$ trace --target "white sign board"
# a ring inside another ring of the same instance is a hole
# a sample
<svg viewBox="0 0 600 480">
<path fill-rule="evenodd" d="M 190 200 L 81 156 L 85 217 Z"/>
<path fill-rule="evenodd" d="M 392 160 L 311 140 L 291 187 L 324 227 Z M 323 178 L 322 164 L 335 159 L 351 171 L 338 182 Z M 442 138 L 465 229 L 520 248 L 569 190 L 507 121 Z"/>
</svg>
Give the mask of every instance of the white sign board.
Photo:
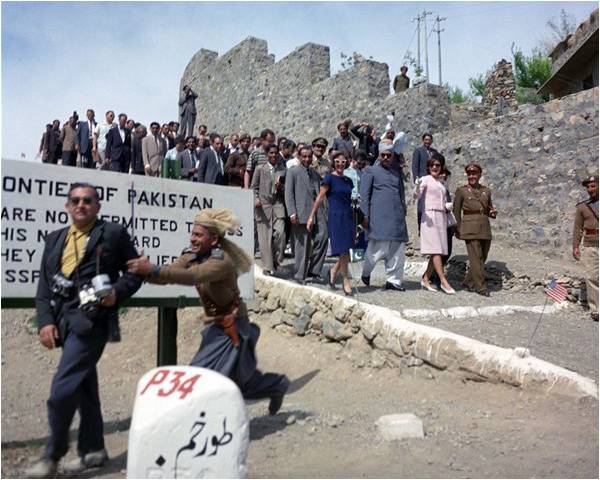
<svg viewBox="0 0 600 480">
<path fill-rule="evenodd" d="M 216 372 L 207 369 L 194 367 L 171 366 L 155 368 L 146 373 L 138 382 L 129 435 L 127 466 L 127 478 L 245 478 L 247 474 L 246 460 L 249 440 L 249 424 L 244 402 L 238 387 L 228 378 Z"/>
<path fill-rule="evenodd" d="M 228 237 L 253 257 L 253 204 L 251 192 L 237 187 L 226 187 L 179 180 L 166 179 L 90 169 L 24 162 L 2 159 L 2 195 L 1 238 L 2 298 L 31 298 L 35 297 L 45 236 L 54 230 L 70 225 L 71 221 L 65 207 L 69 185 L 76 182 L 86 182 L 96 186 L 101 202 L 100 218 L 126 226 L 138 251 L 142 249 L 154 264 L 165 265 L 175 260 L 188 245 L 194 217 L 201 210 L 207 208 L 229 208 L 241 220 L 241 227 L 235 234 Z M 159 286 L 145 283 L 135 297 L 155 298 L 198 297 L 195 288 L 187 286 Z M 252 298 L 254 294 L 253 270 L 239 277 L 239 287 L 244 298 Z"/>
</svg>

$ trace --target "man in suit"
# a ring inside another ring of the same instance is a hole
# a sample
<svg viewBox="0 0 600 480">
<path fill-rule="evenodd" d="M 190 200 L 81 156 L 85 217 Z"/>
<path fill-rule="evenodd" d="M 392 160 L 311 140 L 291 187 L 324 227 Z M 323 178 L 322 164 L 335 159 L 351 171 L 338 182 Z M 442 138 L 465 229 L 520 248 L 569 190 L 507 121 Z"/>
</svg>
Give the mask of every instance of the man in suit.
<svg viewBox="0 0 600 480">
<path fill-rule="evenodd" d="M 150 124 L 150 135 L 146 136 L 142 141 L 142 156 L 146 175 L 151 176 L 160 176 L 163 161 L 167 150 L 165 141 L 160 135 L 160 126 L 157 121 Z"/>
<path fill-rule="evenodd" d="M 186 149 L 182 152 L 181 157 L 182 162 L 181 171 L 181 179 L 184 180 L 193 181 L 195 175 L 197 171 L 197 163 L 198 163 L 196 155 L 196 140 L 194 136 L 188 136 L 185 141 Z"/>
<path fill-rule="evenodd" d="M 257 167 L 254 172 L 251 187 L 253 189 L 256 223 L 258 234 L 258 240 L 262 263 L 264 268 L 263 273 L 271 276 L 283 261 L 285 246 L 285 215 L 284 190 L 286 169 L 285 164 L 279 161 L 279 150 L 277 145 L 267 146 L 267 163 Z"/>
<path fill-rule="evenodd" d="M 120 336 L 118 326 L 118 307 L 141 287 L 142 278 L 127 272 L 127 261 L 138 256 L 129 235 L 123 226 L 98 219 L 100 204 L 97 190 L 91 184 L 77 183 L 71 185 L 65 207 L 72 219 L 72 225 L 52 232 L 47 236 L 41 264 L 36 300 L 38 330 L 41 343 L 48 349 L 62 347 L 62 354 L 51 387 L 47 403 L 50 434 L 43 458 L 26 471 L 26 478 L 49 478 L 55 476 L 58 463 L 68 450 L 70 427 L 75 411 L 79 410 L 80 422 L 77 450 L 78 458 L 66 464 L 64 469 L 71 475 L 86 469 L 102 465 L 108 458 L 104 443 L 102 416 L 99 397 L 96 365 L 100 358 L 107 341 L 118 341 Z M 111 284 L 86 300 L 78 293 L 87 288 L 98 274 L 107 275 Z"/>
<path fill-rule="evenodd" d="M 142 125 L 138 125 L 132 137 L 132 158 L 130 166 L 130 173 L 138 175 L 145 175 L 144 164 L 142 154 L 142 140 L 146 137 L 147 133 L 146 127 Z"/>
<path fill-rule="evenodd" d="M 77 120 L 75 116 L 71 116 L 68 122 L 64 124 L 60 134 L 59 140 L 62 146 L 62 165 L 67 166 L 76 166 L 77 153 L 76 148 L 77 124 Z"/>
<path fill-rule="evenodd" d="M 228 158 L 225 165 L 225 173 L 227 177 L 229 186 L 235 186 L 243 188 L 244 184 L 244 176 L 249 154 L 249 148 L 251 141 L 250 135 L 246 133 L 240 134 L 239 146 Z"/>
<path fill-rule="evenodd" d="M 223 139 L 218 133 L 211 133 L 209 137 L 210 147 L 202 151 L 199 161 L 197 177 L 197 181 L 201 183 L 206 183 L 220 185 L 227 185 L 224 169 L 225 163 L 221 155 L 221 153 L 223 146 Z"/>
<path fill-rule="evenodd" d="M 86 168 L 94 168 L 93 149 L 93 136 L 97 123 L 95 120 L 95 113 L 93 109 L 88 109 L 86 113 L 87 120 L 79 122 L 76 138 L 76 149 L 79 153 L 81 157 L 81 167 Z"/>
<path fill-rule="evenodd" d="M 192 136 L 197 113 L 195 103 L 195 101 L 198 95 L 187 85 L 184 85 L 179 101 L 179 112 L 180 128 L 179 135 L 186 137 Z"/>
<path fill-rule="evenodd" d="M 328 243 L 327 220 L 324 208 L 318 210 L 315 224 L 309 233 L 307 229 L 307 223 L 311 210 L 320 188 L 321 179 L 317 171 L 310 166 L 313 159 L 313 152 L 311 146 L 303 146 L 298 153 L 300 164 L 289 169 L 286 176 L 285 187 L 285 203 L 292 227 L 292 233 L 294 240 L 295 266 L 294 280 L 303 285 L 308 276 L 313 281 L 321 283 L 322 279 L 321 274 L 326 254 Z"/>
<path fill-rule="evenodd" d="M 427 168 L 427 163 L 434 153 L 437 153 L 437 150 L 431 147 L 433 140 L 432 133 L 424 133 L 422 136 L 422 145 L 416 148 L 413 153 L 412 162 L 412 179 L 414 183 L 421 177 L 428 175 Z M 417 212 L 418 230 L 420 233 L 420 227 L 422 214 L 424 207 L 424 197 L 421 197 L 417 203 Z"/>
<path fill-rule="evenodd" d="M 131 148 L 132 144 L 131 135 L 131 131 L 126 127 L 127 119 L 127 115 L 122 113 L 118 115 L 118 123 L 116 127 L 109 130 L 106 136 L 107 141 L 105 155 L 105 161 L 108 162 L 112 171 L 128 173 L 131 159 Z"/>
<path fill-rule="evenodd" d="M 393 145 L 381 143 L 379 147 L 379 164 L 367 168 L 362 175 L 360 187 L 360 208 L 364 216 L 363 226 L 368 232 L 368 243 L 361 278 L 364 284 L 369 286 L 371 274 L 378 260 L 385 260 L 386 278 L 385 289 L 400 291 L 406 290 L 402 286 L 405 258 L 405 249 L 408 238 L 406 223 L 406 209 L 404 184 L 400 170 L 392 167 L 393 151 Z"/>
</svg>

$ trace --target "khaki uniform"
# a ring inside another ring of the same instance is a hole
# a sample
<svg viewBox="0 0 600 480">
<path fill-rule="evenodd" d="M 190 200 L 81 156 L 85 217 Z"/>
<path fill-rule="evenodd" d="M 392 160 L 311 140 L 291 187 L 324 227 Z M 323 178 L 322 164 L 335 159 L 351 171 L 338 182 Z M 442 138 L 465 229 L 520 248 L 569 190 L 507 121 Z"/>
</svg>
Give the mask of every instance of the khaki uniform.
<svg viewBox="0 0 600 480">
<path fill-rule="evenodd" d="M 152 275 L 147 279 L 152 283 L 166 284 L 171 283 L 195 286 L 202 301 L 207 318 L 203 322 L 210 324 L 202 331 L 202 342 L 190 365 L 214 370 L 229 378 L 236 383 L 245 399 L 272 398 L 269 407 L 271 411 L 274 396 L 282 399 L 289 386 L 289 381 L 286 376 L 272 373 L 263 374 L 257 369 L 256 346 L 260 333 L 260 328 L 249 321 L 245 304 L 240 298 L 237 283 L 238 272 L 230 255 L 219 248 L 213 248 L 211 252 L 200 257 L 192 253 L 185 253 L 169 266 L 161 266 L 158 275 Z"/>
<path fill-rule="evenodd" d="M 453 212 L 457 222 L 457 231 L 461 239 L 465 241 L 469 260 L 469 268 L 462 285 L 480 292 L 487 292 L 484 266 L 490 249 L 492 237 L 489 219 L 489 211 L 493 207 L 490 188 L 480 185 L 475 188 L 465 184 L 457 189 L 454 196 Z"/>
<path fill-rule="evenodd" d="M 318 172 L 321 179 L 325 177 L 326 174 L 331 173 L 332 169 L 332 165 L 330 160 L 324 155 L 319 159 L 314 154 L 311 165 L 312 169 L 313 168 Z"/>
<path fill-rule="evenodd" d="M 202 301 L 207 316 L 213 317 L 230 313 L 233 305 L 239 297 L 239 290 L 237 284 L 237 278 L 238 274 L 232 261 L 227 253 L 219 250 L 217 254 L 213 254 L 201 259 L 196 260 L 196 255 L 192 253 L 185 253 L 176 259 L 172 264 L 160 267 L 160 272 L 158 276 L 152 276 L 148 279 L 150 283 L 165 284 L 176 284 L 196 286 Z M 237 316 L 246 315 L 246 306 L 240 298 Z"/>
<path fill-rule="evenodd" d="M 578 204 L 576 208 L 575 218 L 573 232 L 573 248 L 578 248 L 583 238 L 583 247 L 581 251 L 581 260 L 583 264 L 586 277 L 586 285 L 588 304 L 592 312 L 598 314 L 598 298 L 599 294 L 598 285 L 598 274 L 599 264 L 598 259 L 599 239 L 598 230 L 599 226 L 598 217 L 598 211 L 591 206 L 592 201 L 588 200 Z"/>
</svg>

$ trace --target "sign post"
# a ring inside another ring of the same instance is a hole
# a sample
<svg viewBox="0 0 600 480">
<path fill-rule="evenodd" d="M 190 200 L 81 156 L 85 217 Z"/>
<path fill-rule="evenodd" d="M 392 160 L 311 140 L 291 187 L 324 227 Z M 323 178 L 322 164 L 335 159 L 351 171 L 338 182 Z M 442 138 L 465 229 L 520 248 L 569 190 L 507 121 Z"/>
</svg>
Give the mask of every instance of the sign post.
<svg viewBox="0 0 600 480">
<path fill-rule="evenodd" d="M 208 208 L 229 208 L 241 220 L 241 227 L 228 238 L 251 255 L 253 251 L 253 204 L 251 192 L 234 187 L 218 186 L 181 180 L 143 176 L 135 176 L 135 186 L 130 175 L 114 172 L 2 159 L 2 222 L 1 226 L 2 290 L 2 308 L 33 308 L 45 238 L 48 233 L 71 224 L 71 220 L 65 209 L 70 183 L 86 182 L 95 186 L 100 198 L 101 209 L 98 215 L 103 220 L 122 224 L 127 228 L 138 251 L 143 250 L 153 264 L 163 265 L 172 263 L 188 245 L 194 217 L 200 210 Z M 176 364 L 177 307 L 198 306 L 198 295 L 194 286 L 168 285 L 153 285 L 146 282 L 126 306 L 158 307 L 158 365 Z M 243 298 L 254 298 L 254 279 L 252 270 L 239 278 L 238 284 Z"/>
</svg>

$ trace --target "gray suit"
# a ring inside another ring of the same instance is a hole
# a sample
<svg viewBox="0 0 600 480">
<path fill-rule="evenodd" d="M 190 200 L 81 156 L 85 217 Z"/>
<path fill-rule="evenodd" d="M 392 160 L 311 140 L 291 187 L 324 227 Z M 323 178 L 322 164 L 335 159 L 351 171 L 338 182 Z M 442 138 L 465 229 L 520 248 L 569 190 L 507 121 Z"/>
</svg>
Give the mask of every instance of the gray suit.
<svg viewBox="0 0 600 480">
<path fill-rule="evenodd" d="M 195 103 L 195 101 L 198 95 L 190 88 L 187 91 L 180 94 L 179 105 L 179 112 L 180 126 L 179 135 L 186 137 L 194 135 L 194 126 L 197 113 Z"/>
<path fill-rule="evenodd" d="M 288 169 L 285 187 L 285 203 L 287 208 L 288 216 L 296 215 L 300 223 L 292 226 L 292 230 L 295 246 L 295 278 L 302 281 L 306 275 L 320 276 L 327 250 L 328 243 L 327 220 L 324 208 L 318 209 L 315 224 L 309 237 L 306 225 L 313 205 L 320 188 L 320 177 L 316 170 L 299 165 Z M 312 243 L 312 254 L 308 260 L 306 258 L 307 240 Z M 305 273 L 305 265 L 307 265 Z"/>
<path fill-rule="evenodd" d="M 253 191 L 255 206 L 255 216 L 262 264 L 266 270 L 274 271 L 283 262 L 285 246 L 285 208 L 283 188 L 286 172 L 285 164 L 278 162 L 273 168 L 273 175 L 269 163 L 257 167 L 253 175 L 251 187 Z M 257 202 L 261 202 L 261 207 L 256 207 Z M 276 186 L 278 182 L 281 186 L 277 190 Z"/>
<path fill-rule="evenodd" d="M 142 139 L 142 158 L 145 166 L 150 165 L 152 171 L 151 176 L 160 176 L 162 165 L 166 152 L 166 144 L 164 139 L 159 136 L 148 135 Z"/>
<path fill-rule="evenodd" d="M 197 160 L 195 150 L 190 151 L 187 147 L 181 154 L 182 165 L 181 168 L 181 178 L 184 180 L 193 180 L 194 173 L 192 169 L 196 168 Z"/>
</svg>

